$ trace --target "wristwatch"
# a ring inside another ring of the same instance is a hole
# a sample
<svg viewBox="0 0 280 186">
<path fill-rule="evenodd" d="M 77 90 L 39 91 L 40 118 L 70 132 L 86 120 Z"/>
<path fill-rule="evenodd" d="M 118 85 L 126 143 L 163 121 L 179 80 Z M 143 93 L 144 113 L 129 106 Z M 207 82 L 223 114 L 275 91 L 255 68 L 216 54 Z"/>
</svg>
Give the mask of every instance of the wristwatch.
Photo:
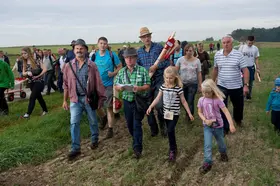
<svg viewBox="0 0 280 186">
<path fill-rule="evenodd" d="M 249 87 L 249 83 L 244 83 L 245 86 Z"/>
</svg>

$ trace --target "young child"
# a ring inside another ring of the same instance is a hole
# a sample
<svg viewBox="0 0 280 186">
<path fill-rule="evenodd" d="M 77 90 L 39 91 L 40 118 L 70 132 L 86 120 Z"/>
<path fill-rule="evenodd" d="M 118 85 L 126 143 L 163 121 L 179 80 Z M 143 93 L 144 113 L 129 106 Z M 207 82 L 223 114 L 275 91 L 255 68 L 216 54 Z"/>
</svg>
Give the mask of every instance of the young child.
<svg viewBox="0 0 280 186">
<path fill-rule="evenodd" d="M 169 67 L 165 69 L 164 74 L 164 84 L 160 87 L 159 92 L 156 98 L 149 107 L 146 113 L 148 115 L 149 115 L 154 106 L 159 102 L 162 96 L 163 96 L 163 109 L 165 122 L 167 127 L 169 142 L 169 159 L 170 161 L 174 161 L 176 160 L 177 148 L 175 134 L 175 127 L 178 121 L 180 113 L 180 103 L 183 103 L 182 104 L 186 110 L 190 119 L 194 121 L 194 118 L 190 111 L 188 104 L 185 99 L 184 96 L 182 86 L 183 86 L 178 73 L 176 67 L 169 66 Z"/>
<path fill-rule="evenodd" d="M 268 101 L 266 105 L 266 113 L 269 114 L 270 110 L 272 110 L 271 115 L 271 123 L 274 124 L 274 128 L 276 132 L 280 135 L 280 78 L 276 78 L 275 83 L 275 87 L 271 92 L 269 96 Z"/>
<path fill-rule="evenodd" d="M 206 79 L 202 84 L 202 91 L 203 97 L 200 98 L 198 102 L 198 112 L 199 116 L 203 122 L 204 128 L 204 162 L 202 167 L 200 167 L 199 171 L 204 174 L 211 170 L 212 164 L 212 136 L 214 135 L 215 139 L 216 139 L 221 157 L 221 161 L 228 162 L 228 157 L 226 151 L 226 146 L 224 140 L 223 122 L 220 111 L 221 109 L 224 114 L 229 122 L 230 131 L 235 133 L 235 129 L 232 118 L 230 114 L 223 101 L 224 95 L 219 89 L 216 85 L 212 79 Z"/>
</svg>

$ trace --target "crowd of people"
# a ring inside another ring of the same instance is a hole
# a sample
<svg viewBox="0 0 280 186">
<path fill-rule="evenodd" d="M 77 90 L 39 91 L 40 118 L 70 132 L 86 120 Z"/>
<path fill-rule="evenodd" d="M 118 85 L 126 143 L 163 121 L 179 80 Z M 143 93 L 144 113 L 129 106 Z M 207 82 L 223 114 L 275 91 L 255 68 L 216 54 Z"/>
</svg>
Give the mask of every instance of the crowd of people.
<svg viewBox="0 0 280 186">
<path fill-rule="evenodd" d="M 169 143 L 169 161 L 176 161 L 177 147 L 175 132 L 175 128 L 181 115 L 181 104 L 185 110 L 185 122 L 190 123 L 194 120 L 195 106 L 203 125 L 204 131 L 204 159 L 203 164 L 200 168 L 200 173 L 206 173 L 212 169 L 212 137 L 214 136 L 217 142 L 221 160 L 226 162 L 228 159 L 224 137 L 227 133 L 236 131 L 234 123 L 238 126 L 242 126 L 244 106 L 244 99 L 251 100 L 255 69 L 259 74 L 260 70 L 258 59 L 259 55 L 258 48 L 253 45 L 255 37 L 249 36 L 246 44 L 237 50 L 233 49 L 233 38 L 228 35 L 222 38 L 223 49 L 216 52 L 212 66 L 209 55 L 203 48 L 203 43 L 199 43 L 195 46 L 186 42 L 175 41 L 179 44 L 169 59 L 159 59 L 163 46 L 152 41 L 152 34 L 147 27 L 142 27 L 140 31 L 139 37 L 144 45 L 136 49 L 125 45 L 117 54 L 110 49 L 107 38 L 101 36 L 97 42 L 97 48 L 93 47 L 90 52 L 86 43 L 82 38 L 71 42 L 72 50 L 58 49 L 59 59 L 55 57 L 49 49 L 39 50 L 34 47 L 33 52 L 27 47 L 23 48 L 14 69 L 20 69 L 20 75 L 28 78 L 28 84 L 31 90 L 28 109 L 23 118 L 29 118 L 34 108 L 37 99 L 42 108 L 42 116 L 48 113 L 47 105 L 41 93 L 46 85 L 48 95 L 52 87 L 64 94 L 63 103 L 63 108 L 70 111 L 71 150 L 68 156 L 69 160 L 73 160 L 81 154 L 80 133 L 80 123 L 84 110 L 87 114 L 91 135 L 91 149 L 98 149 L 99 129 L 103 130 L 108 124 L 107 139 L 114 136 L 114 125 L 116 121 L 113 105 L 114 91 L 122 92 L 124 115 L 128 129 L 133 141 L 132 146 L 135 158 L 141 158 L 143 149 L 143 139 L 142 120 L 146 115 L 150 129 L 150 134 L 153 138 L 160 133 L 162 137 L 168 137 Z M 280 78 L 276 78 L 275 86 L 270 95 L 266 108 L 267 114 L 272 109 L 272 122 L 275 126 L 275 130 L 280 131 Z M 0 78 L 1 110 L 7 113 L 8 107 L 4 95 L 5 90 L 14 86 L 13 78 Z M 12 73 L 7 63 L 0 59 L 0 77 L 10 77 Z M 233 106 L 233 119 L 227 108 L 229 96 Z M 195 100 L 197 93 L 201 91 L 202 95 L 196 105 Z M 213 72 L 210 78 L 209 70 L 213 65 Z M 57 85 L 53 84 L 57 71 Z M 70 105 L 67 103 L 70 98 Z"/>
</svg>

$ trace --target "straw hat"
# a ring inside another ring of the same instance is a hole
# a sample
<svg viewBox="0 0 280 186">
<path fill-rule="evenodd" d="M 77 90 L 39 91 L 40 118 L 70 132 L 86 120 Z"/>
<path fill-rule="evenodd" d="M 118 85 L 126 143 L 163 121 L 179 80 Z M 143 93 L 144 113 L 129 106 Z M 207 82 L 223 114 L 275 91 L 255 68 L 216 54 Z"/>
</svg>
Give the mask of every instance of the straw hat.
<svg viewBox="0 0 280 186">
<path fill-rule="evenodd" d="M 143 27 L 141 28 L 140 29 L 140 34 L 139 38 L 140 38 L 146 35 L 151 35 L 152 33 L 152 31 L 151 33 L 147 27 Z"/>
</svg>

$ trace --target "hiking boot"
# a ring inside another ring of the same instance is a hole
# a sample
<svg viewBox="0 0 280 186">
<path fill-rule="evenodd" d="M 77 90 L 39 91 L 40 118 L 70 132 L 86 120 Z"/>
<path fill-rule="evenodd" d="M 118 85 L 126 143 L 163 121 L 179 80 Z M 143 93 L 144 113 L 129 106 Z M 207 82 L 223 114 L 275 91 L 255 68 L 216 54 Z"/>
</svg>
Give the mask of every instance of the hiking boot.
<svg viewBox="0 0 280 186">
<path fill-rule="evenodd" d="M 102 131 L 104 129 L 107 123 L 107 116 L 106 114 L 103 118 L 102 116 L 99 127 Z"/>
<path fill-rule="evenodd" d="M 108 128 L 107 134 L 105 138 L 106 139 L 112 138 L 113 136 L 113 128 Z"/>
<path fill-rule="evenodd" d="M 78 156 L 81 155 L 81 151 L 79 150 L 77 151 L 71 151 L 68 155 L 68 160 L 70 161 L 74 159 Z"/>
<path fill-rule="evenodd" d="M 98 142 L 93 142 L 90 146 L 91 149 L 94 150 L 98 148 Z"/>
<path fill-rule="evenodd" d="M 48 112 L 44 111 L 43 112 L 41 115 L 41 116 L 45 116 Z"/>
<path fill-rule="evenodd" d="M 31 116 L 29 114 L 25 113 L 23 116 L 23 118 L 27 119 Z"/>
<path fill-rule="evenodd" d="M 134 158 L 139 159 L 141 158 L 141 152 L 137 151 L 139 150 L 134 149 Z"/>
<path fill-rule="evenodd" d="M 120 117 L 120 113 L 115 113 L 114 115 L 115 119 L 120 119 L 121 115 Z"/>
<path fill-rule="evenodd" d="M 228 162 L 228 157 L 226 153 L 220 153 L 220 160 L 224 162 Z"/>
<path fill-rule="evenodd" d="M 202 174 L 205 174 L 211 170 L 212 166 L 211 164 L 205 162 L 205 163 L 202 164 L 204 165 L 199 168 L 199 172 Z"/>
<path fill-rule="evenodd" d="M 170 151 L 169 154 L 169 161 L 171 162 L 175 162 L 176 160 L 176 151 Z"/>
</svg>

